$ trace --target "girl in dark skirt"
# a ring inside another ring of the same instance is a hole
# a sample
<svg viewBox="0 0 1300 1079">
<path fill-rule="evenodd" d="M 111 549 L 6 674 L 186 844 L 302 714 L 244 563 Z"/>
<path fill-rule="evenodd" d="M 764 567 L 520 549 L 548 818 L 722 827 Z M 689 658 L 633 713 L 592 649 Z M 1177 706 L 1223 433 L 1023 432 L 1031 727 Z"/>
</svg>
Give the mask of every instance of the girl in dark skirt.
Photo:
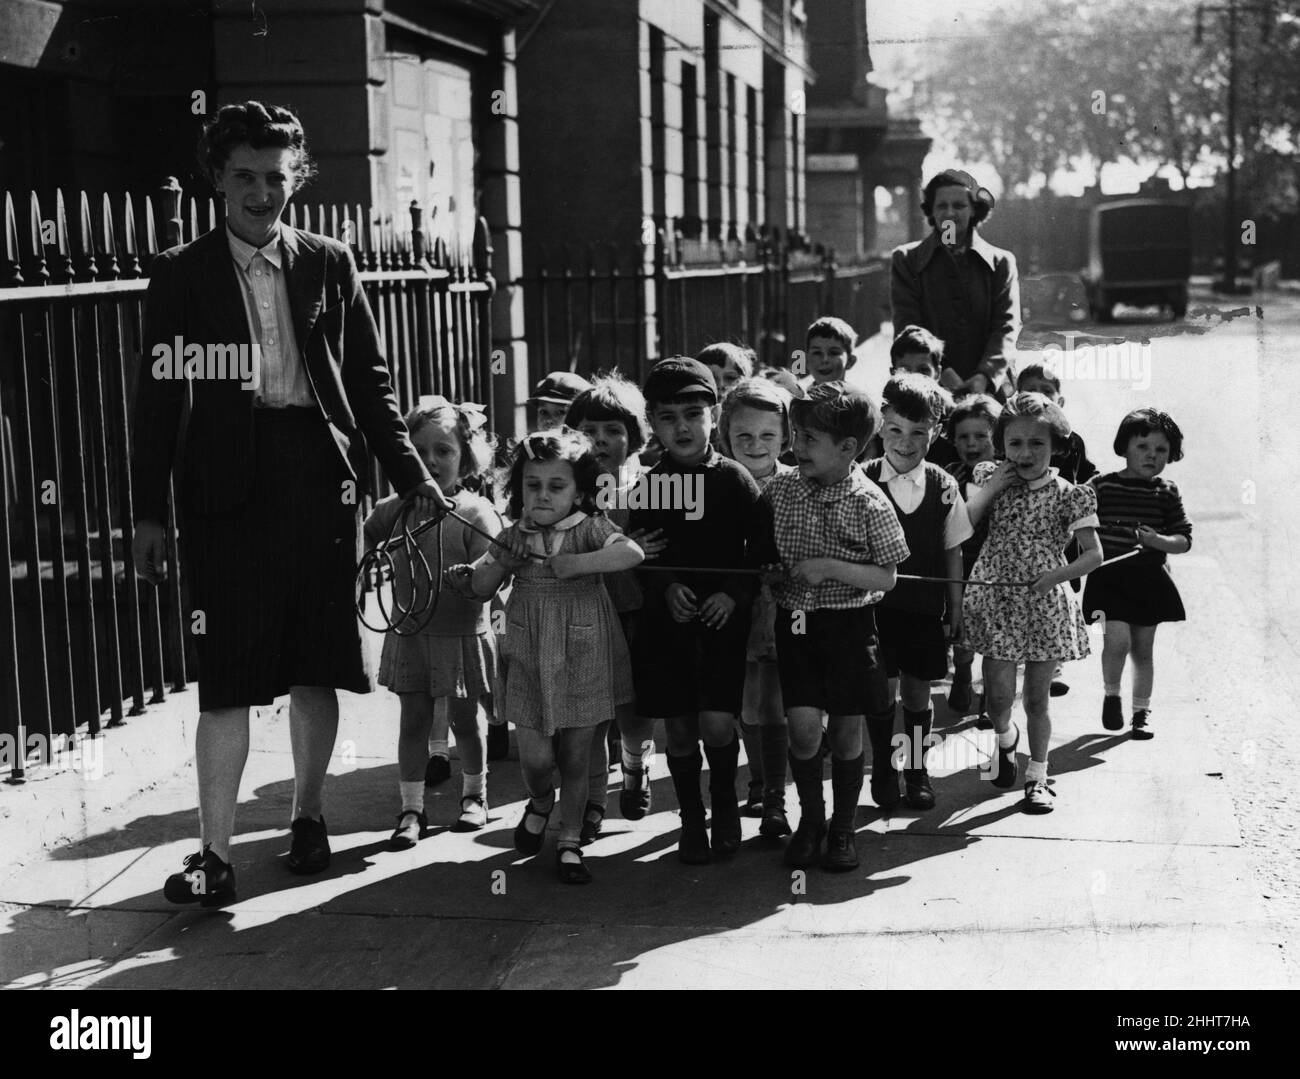
<svg viewBox="0 0 1300 1079">
<path fill-rule="evenodd" d="M 1166 554 L 1186 552 L 1190 547 L 1192 526 L 1185 513 L 1176 485 L 1159 477 L 1166 465 L 1182 458 L 1182 433 L 1168 413 L 1142 407 L 1123 417 L 1113 448 L 1127 462 L 1123 470 L 1093 477 L 1089 484 L 1096 490 L 1103 555 L 1108 559 L 1140 545 L 1142 553 L 1089 575 L 1083 598 L 1084 613 L 1092 621 L 1104 617 L 1103 675 L 1104 683 L 1103 726 L 1109 730 L 1121 730 L 1124 723 L 1120 699 L 1121 679 L 1127 657 L 1133 657 L 1132 735 L 1136 739 L 1150 739 L 1150 700 L 1153 683 L 1153 644 L 1158 623 L 1186 620 L 1181 597 L 1166 564 Z"/>
</svg>

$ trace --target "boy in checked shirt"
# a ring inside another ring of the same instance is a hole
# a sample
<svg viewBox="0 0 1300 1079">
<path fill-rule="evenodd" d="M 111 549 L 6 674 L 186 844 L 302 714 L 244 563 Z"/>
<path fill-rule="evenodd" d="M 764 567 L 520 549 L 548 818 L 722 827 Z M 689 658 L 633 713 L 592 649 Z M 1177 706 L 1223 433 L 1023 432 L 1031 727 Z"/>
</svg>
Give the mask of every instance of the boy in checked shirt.
<svg viewBox="0 0 1300 1079">
<path fill-rule="evenodd" d="M 786 865 L 803 869 L 818 862 L 824 837 L 828 842 L 823 867 L 834 872 L 856 869 L 855 815 L 863 781 L 863 732 L 865 716 L 888 708 L 888 686 L 879 656 L 873 608 L 895 584 L 896 565 L 909 555 L 903 531 L 888 497 L 854 464 L 879 425 L 879 409 L 867 394 L 839 380 L 816 385 L 790 407 L 798 472 L 774 477 L 762 495 L 772 514 L 761 560 L 781 562 L 784 573 L 773 575 L 772 588 L 777 603 L 776 634 L 779 676 L 789 727 L 791 765 L 801 808 L 801 820 L 785 852 Z M 822 789 L 821 712 L 829 713 L 833 807 L 828 830 Z"/>
</svg>

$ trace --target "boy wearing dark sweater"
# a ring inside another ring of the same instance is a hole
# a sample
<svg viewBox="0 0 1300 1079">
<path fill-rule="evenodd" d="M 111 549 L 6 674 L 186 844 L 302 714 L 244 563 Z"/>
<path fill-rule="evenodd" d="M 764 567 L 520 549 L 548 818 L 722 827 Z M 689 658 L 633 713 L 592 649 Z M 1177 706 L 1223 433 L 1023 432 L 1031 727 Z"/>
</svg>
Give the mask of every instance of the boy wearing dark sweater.
<svg viewBox="0 0 1300 1079">
<path fill-rule="evenodd" d="M 714 567 L 722 571 L 683 574 L 647 569 L 639 574 L 645 597 L 631 647 L 637 721 L 623 727 L 624 789 L 620 800 L 624 817 L 638 820 L 650 807 L 649 777 L 641 753 L 651 740 L 655 718 L 666 720 L 667 760 L 683 819 L 678 856 L 689 865 L 708 862 L 712 856 L 733 855 L 741 844 L 740 816 L 735 790 L 739 745 L 735 721 L 741 711 L 752 600 L 756 577 L 726 570 L 751 565 L 750 539 L 760 531 L 760 489 L 747 470 L 710 446 L 717 391 L 709 368 L 690 357 L 671 357 L 653 366 L 643 388 L 650 425 L 665 449 L 664 457 L 642 477 L 632 495 L 628 531 L 661 530 L 666 546 L 657 560 L 663 566 Z M 702 771 L 701 740 L 710 765 L 712 836 L 707 833 L 700 783 Z"/>
</svg>

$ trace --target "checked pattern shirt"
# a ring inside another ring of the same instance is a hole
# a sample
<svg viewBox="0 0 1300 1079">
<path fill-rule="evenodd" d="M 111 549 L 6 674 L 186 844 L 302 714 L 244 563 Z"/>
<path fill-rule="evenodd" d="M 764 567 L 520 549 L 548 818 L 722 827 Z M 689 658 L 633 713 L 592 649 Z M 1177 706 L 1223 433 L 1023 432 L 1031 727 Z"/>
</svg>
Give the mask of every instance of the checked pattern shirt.
<svg viewBox="0 0 1300 1079">
<path fill-rule="evenodd" d="M 805 585 L 788 576 L 791 569 L 805 559 L 824 557 L 861 564 L 886 565 L 902 562 L 910 554 L 902 527 L 886 495 L 855 465 L 845 479 L 825 488 L 795 472 L 775 477 L 763 492 L 763 499 L 771 508 L 774 549 L 788 575 L 773 586 L 773 596 L 781 607 L 791 610 L 852 609 L 878 603 L 885 594 L 879 591 L 864 591 L 837 581 L 825 581 L 815 586 Z"/>
</svg>

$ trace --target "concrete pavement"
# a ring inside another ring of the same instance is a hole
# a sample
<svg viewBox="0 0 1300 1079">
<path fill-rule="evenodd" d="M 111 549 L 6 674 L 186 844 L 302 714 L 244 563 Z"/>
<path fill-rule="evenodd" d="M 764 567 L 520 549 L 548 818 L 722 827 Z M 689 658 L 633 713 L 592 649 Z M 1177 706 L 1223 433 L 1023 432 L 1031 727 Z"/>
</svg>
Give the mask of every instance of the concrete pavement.
<svg viewBox="0 0 1300 1079">
<path fill-rule="evenodd" d="M 287 717 L 278 710 L 256 724 L 234 851 L 242 901 L 222 913 L 173 908 L 160 897 L 161 882 L 195 846 L 194 771 L 169 755 L 192 735 L 194 694 L 184 694 L 105 739 L 104 779 L 51 775 L 16 791 L 38 812 L 67 824 L 53 841 L 10 813 L 0 829 L 8 867 L 0 881 L 0 984 L 12 987 L 800 987 L 1280 987 L 1294 983 L 1264 912 L 1214 751 L 1206 739 L 1168 736 L 1144 744 L 1104 732 L 1097 723 L 1099 674 L 1095 657 L 1070 667 L 1071 694 L 1057 701 L 1053 765 L 1060 806 L 1045 818 L 1019 813 L 1017 791 L 999 792 L 977 777 L 992 736 L 937 709 L 945 744 L 931 756 L 940 806 L 931 812 L 884 815 L 864 803 L 859 816 L 860 872 L 795 878 L 746 820 L 744 849 L 730 864 L 686 868 L 674 856 L 677 819 L 662 759 L 655 772 L 655 813 L 635 824 L 612 817 L 589 855 L 595 883 L 570 889 L 555 882 L 551 843 L 536 860 L 519 860 L 510 844 L 524 798 L 514 754 L 491 774 L 492 825 L 480 834 L 448 832 L 457 812 L 458 774 L 429 797 L 434 834 L 409 853 L 385 850 L 396 804 L 396 700 L 383 691 L 368 698 L 344 695 L 339 747 L 327 795 L 334 865 L 318 878 L 295 878 L 282 867 L 291 794 Z M 1206 721 L 1190 677 L 1173 676 L 1178 657 L 1167 647 L 1159 660 L 1171 674 L 1161 710 L 1189 728 Z M 95 792 L 128 763 L 134 794 L 110 806 Z"/>
</svg>

